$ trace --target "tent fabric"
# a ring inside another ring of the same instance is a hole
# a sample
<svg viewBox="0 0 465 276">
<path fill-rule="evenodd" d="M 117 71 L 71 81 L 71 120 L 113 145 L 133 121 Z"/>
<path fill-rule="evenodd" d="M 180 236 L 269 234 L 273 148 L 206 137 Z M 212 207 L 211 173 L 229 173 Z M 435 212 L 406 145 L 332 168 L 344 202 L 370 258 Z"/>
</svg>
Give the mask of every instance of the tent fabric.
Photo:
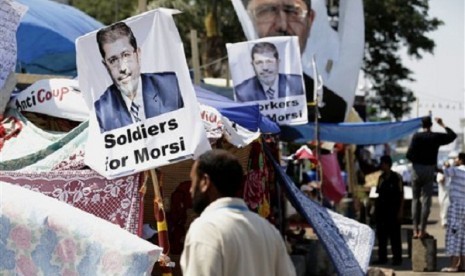
<svg viewBox="0 0 465 276">
<path fill-rule="evenodd" d="M 197 85 L 193 85 L 199 102 L 203 104 L 211 106 L 215 108 L 224 116 L 230 120 L 244 127 L 249 130 L 254 131 L 260 130 L 263 133 L 271 133 L 275 134 L 280 132 L 279 126 L 267 117 L 261 115 L 258 104 L 247 104 L 235 102 L 229 98 L 221 95 Z"/>
<path fill-rule="evenodd" d="M 289 200 L 293 206 L 305 219 L 312 227 L 326 251 L 336 270 L 338 275 L 366 275 L 375 238 L 373 230 L 368 226 L 338 214 L 326 208 L 304 195 L 273 157 L 268 148 L 264 148 L 267 156 L 271 161 L 276 172 L 276 176 L 278 180 L 284 187 L 287 193 Z"/>
<path fill-rule="evenodd" d="M 47 132 L 37 127 L 15 109 L 9 109 L 5 115 L 12 116 L 18 119 L 22 126 L 21 130 L 17 136 L 6 141 L 0 155 L 0 170 L 10 170 L 47 171 L 67 167 L 76 168 L 83 165 L 82 157 L 84 153 L 83 148 L 87 139 L 87 132 L 88 122 L 84 122 L 79 125 L 68 133 Z"/>
<path fill-rule="evenodd" d="M 0 242 L 0 275 L 150 275 L 155 263 L 162 252 L 161 248 L 132 234 L 116 225 L 64 203 L 44 195 L 19 186 L 0 181 L 1 190 L 5 195 L 0 202 Z"/>
<path fill-rule="evenodd" d="M 398 122 L 375 122 L 353 123 L 341 123 L 337 124 L 323 123 L 320 124 L 320 140 L 349 144 L 364 145 L 383 144 L 403 137 L 417 131 L 421 126 L 422 117 L 412 119 Z M 309 124 L 294 126 L 281 126 L 281 139 L 284 141 L 291 141 L 303 143 L 308 141 L 315 140 L 315 130 L 316 128 L 314 123 L 307 123 Z"/>
<path fill-rule="evenodd" d="M 40 74 L 69 75 L 75 76 L 77 74 L 75 40 L 80 36 L 103 27 L 103 24 L 79 10 L 71 6 L 48 0 L 16 0 L 21 4 L 25 5 L 29 8 L 21 20 L 17 33 L 17 72 Z"/>
<path fill-rule="evenodd" d="M 0 181 L 24 187 L 56 199 L 101 218 L 118 225 L 122 228 L 136 235 L 141 235 L 142 215 L 142 196 L 139 192 L 143 179 L 142 174 L 136 174 L 112 180 L 108 180 L 94 171 L 86 170 L 53 171 L 45 172 L 2 171 L 0 175 Z"/>
</svg>

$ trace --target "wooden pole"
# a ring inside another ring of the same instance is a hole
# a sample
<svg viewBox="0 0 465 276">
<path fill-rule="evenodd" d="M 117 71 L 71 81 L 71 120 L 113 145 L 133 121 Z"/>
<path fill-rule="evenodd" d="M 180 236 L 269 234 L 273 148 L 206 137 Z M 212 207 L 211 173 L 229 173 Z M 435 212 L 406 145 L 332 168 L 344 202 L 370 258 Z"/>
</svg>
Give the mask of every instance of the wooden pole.
<svg viewBox="0 0 465 276">
<path fill-rule="evenodd" d="M 151 176 L 154 192 L 154 215 L 157 222 L 157 226 L 159 246 L 163 248 L 163 255 L 167 256 L 169 260 L 170 242 L 169 244 L 168 229 L 168 225 L 166 219 L 163 203 L 163 199 L 155 169 L 149 171 Z M 173 263 L 169 261 L 166 262 L 159 262 L 162 274 L 162 276 L 172 276 L 172 271 L 171 267 Z"/>
<path fill-rule="evenodd" d="M 138 0 L 138 12 L 139 14 L 144 12 L 147 11 L 147 0 Z"/>
<path fill-rule="evenodd" d="M 198 44 L 197 31 L 193 29 L 192 29 L 190 33 L 191 44 L 192 56 L 192 61 L 194 73 L 194 84 L 199 85 L 200 83 L 201 76 L 200 71 L 200 64 L 199 59 L 200 61 L 199 54 Z"/>
</svg>

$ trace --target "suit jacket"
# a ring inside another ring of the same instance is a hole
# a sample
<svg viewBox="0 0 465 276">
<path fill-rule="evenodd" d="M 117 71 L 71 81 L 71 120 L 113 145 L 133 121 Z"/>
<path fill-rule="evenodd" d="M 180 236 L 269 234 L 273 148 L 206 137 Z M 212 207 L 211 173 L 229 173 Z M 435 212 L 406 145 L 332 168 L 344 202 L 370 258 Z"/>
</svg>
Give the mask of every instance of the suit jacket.
<svg viewBox="0 0 465 276">
<path fill-rule="evenodd" d="M 153 73 L 141 74 L 142 89 L 144 108 L 146 118 L 154 117 L 164 113 L 176 110 L 184 106 L 175 72 L 163 72 L 161 73 Z M 129 125 L 133 123 L 131 115 L 125 103 L 121 93 L 114 83 L 106 89 L 106 90 L 94 104 L 96 114 L 99 124 L 101 132 L 108 131 Z"/>
<path fill-rule="evenodd" d="M 260 82 L 256 76 L 251 78 L 244 81 L 235 87 L 236 100 L 240 102 L 267 100 L 265 92 Z M 300 75 L 284 74 L 279 74 L 278 87 L 278 98 L 282 98 L 288 96 L 303 95 L 303 91 L 302 78 Z M 289 87 L 289 92 L 290 93 L 286 94 L 287 87 Z"/>
<path fill-rule="evenodd" d="M 323 98 L 324 106 L 318 109 L 321 117 L 319 122 L 328 123 L 338 123 L 344 121 L 347 108 L 347 104 L 345 100 L 334 92 L 329 89 L 325 86 L 323 86 Z M 307 102 L 313 102 L 313 92 L 314 82 L 312 78 L 304 74 L 304 80 L 306 92 L 306 96 Z M 308 118 L 309 122 L 314 122 L 315 118 L 315 110 L 314 106 L 308 106 Z"/>
</svg>

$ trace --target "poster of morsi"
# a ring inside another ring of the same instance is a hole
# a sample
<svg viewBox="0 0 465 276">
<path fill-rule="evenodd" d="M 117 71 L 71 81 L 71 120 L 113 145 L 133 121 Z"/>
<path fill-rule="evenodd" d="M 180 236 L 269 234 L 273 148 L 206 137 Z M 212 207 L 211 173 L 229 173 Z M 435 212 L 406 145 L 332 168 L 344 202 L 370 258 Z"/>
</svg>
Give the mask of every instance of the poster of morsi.
<svg viewBox="0 0 465 276">
<path fill-rule="evenodd" d="M 163 9 L 157 9 L 102 28 L 77 39 L 77 59 L 79 83 L 86 102 L 90 109 L 89 130 L 85 161 L 92 168 L 109 179 L 154 168 L 194 157 L 210 149 L 189 73 L 181 40 L 172 16 L 178 11 Z"/>
</svg>

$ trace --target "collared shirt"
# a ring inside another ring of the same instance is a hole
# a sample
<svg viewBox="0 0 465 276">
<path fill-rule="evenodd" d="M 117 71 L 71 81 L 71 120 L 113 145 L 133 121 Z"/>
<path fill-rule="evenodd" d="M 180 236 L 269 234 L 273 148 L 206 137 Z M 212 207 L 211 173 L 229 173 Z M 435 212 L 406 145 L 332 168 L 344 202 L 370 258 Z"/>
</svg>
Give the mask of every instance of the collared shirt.
<svg viewBox="0 0 465 276">
<path fill-rule="evenodd" d="M 122 96 L 128 110 L 130 111 L 131 109 L 132 102 L 134 102 L 138 107 L 139 105 L 138 115 L 139 119 L 144 120 L 146 119 L 145 113 L 143 100 L 142 81 L 141 77 L 140 76 L 138 82 L 139 84 L 136 93 L 135 98 L 132 100 L 123 93 L 121 93 Z M 132 113 L 130 112 L 134 123 L 135 119 Z"/>
<path fill-rule="evenodd" d="M 248 210 L 247 206 L 241 198 L 219 198 L 210 204 L 190 226 L 186 238 L 180 263 L 184 275 L 194 275 L 198 276 L 207 275 L 229 276 L 244 275 L 265 275 L 269 276 L 296 275 L 295 269 L 286 249 L 282 238 L 277 229 L 266 220 L 255 213 Z"/>
</svg>

